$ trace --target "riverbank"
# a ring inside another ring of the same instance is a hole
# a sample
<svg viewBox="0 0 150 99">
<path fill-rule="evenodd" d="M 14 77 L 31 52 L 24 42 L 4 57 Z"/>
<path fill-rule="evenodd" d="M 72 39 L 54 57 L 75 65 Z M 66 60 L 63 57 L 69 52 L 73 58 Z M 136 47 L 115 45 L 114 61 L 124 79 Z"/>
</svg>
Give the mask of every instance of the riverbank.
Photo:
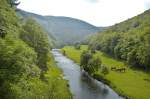
<svg viewBox="0 0 150 99">
<path fill-rule="evenodd" d="M 64 78 L 68 80 L 71 92 L 73 95 L 73 99 L 124 99 L 121 97 L 114 91 L 109 87 L 101 82 L 94 79 L 90 76 L 89 77 L 88 73 L 82 70 L 82 72 L 80 66 L 75 63 L 70 59 L 61 54 L 58 50 L 53 50 L 53 52 L 52 52 L 55 58 L 55 60 L 57 63 L 59 68 L 63 71 L 64 77 Z M 67 97 L 66 99 L 68 99 Z"/>
<path fill-rule="evenodd" d="M 94 56 L 100 57 L 102 61 L 102 63 L 110 68 L 114 66 L 121 67 L 125 67 L 127 68 L 126 72 L 124 73 L 117 72 L 115 71 L 111 71 L 110 69 L 110 73 L 107 75 L 103 78 L 110 82 L 109 85 L 110 86 L 117 92 L 122 95 L 134 99 L 148 99 L 150 96 L 150 84 L 149 77 L 150 79 L 150 74 L 143 72 L 144 71 L 134 70 L 126 67 L 129 67 L 128 66 L 122 62 L 114 59 L 108 56 L 101 52 L 96 52 L 96 54 Z M 80 54 L 81 56 L 82 51 L 87 50 L 87 46 L 81 46 L 81 50 L 77 50 L 73 48 L 75 47 L 69 46 L 67 46 L 62 49 L 65 50 L 66 54 L 66 56 L 73 60 L 77 63 L 79 64 L 80 62 Z"/>
<path fill-rule="evenodd" d="M 61 69 L 59 69 L 55 61 L 53 56 L 51 54 L 49 55 L 51 58 L 50 57 L 47 63 L 49 67 L 47 72 L 46 72 L 44 76 L 45 76 L 45 79 L 48 85 L 49 89 L 49 98 L 52 99 L 73 99 L 73 97 L 69 89 L 68 82 L 67 80 L 63 79 L 63 71 L 62 73 Z"/>
</svg>

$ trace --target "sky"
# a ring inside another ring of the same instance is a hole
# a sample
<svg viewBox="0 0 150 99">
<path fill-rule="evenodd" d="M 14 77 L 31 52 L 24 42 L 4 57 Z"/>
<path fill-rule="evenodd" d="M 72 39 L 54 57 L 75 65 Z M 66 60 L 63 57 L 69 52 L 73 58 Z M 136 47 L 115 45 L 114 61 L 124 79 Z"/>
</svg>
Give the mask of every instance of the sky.
<svg viewBox="0 0 150 99">
<path fill-rule="evenodd" d="M 83 20 L 96 26 L 110 26 L 112 25 L 128 19 L 141 13 L 150 8 L 150 0 L 18 0 L 22 3 L 17 7 L 26 11 L 42 15 L 62 16 L 65 16 L 75 18 L 82 20 Z"/>
</svg>

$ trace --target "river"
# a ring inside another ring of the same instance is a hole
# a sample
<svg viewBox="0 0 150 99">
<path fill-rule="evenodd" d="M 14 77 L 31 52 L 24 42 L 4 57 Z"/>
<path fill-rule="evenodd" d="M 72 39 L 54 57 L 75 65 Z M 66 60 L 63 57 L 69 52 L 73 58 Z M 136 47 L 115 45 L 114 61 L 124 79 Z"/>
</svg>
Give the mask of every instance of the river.
<svg viewBox="0 0 150 99">
<path fill-rule="evenodd" d="M 85 73 L 80 70 L 80 66 L 75 63 L 71 60 L 64 56 L 58 51 L 60 50 L 54 49 L 53 48 L 52 53 L 59 68 L 62 69 L 62 70 L 64 74 L 64 79 L 68 80 L 69 82 L 70 89 L 72 94 L 73 94 L 73 99 L 124 99 L 121 97 L 114 91 L 112 89 L 106 85 L 98 81 L 93 79 L 85 74 Z"/>
</svg>

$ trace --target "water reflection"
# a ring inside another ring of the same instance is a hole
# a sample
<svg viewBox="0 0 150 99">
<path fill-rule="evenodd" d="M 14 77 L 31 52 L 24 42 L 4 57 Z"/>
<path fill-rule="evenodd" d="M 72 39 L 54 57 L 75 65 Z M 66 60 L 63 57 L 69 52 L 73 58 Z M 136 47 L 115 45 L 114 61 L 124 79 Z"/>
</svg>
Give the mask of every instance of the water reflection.
<svg viewBox="0 0 150 99">
<path fill-rule="evenodd" d="M 86 72 L 82 72 L 81 75 L 82 73 L 81 78 L 81 79 L 83 86 L 85 85 L 89 86 L 89 87 L 92 91 L 93 89 L 95 93 L 102 93 L 102 95 L 104 95 L 108 94 L 109 90 L 107 88 L 105 84 L 99 84 L 98 81 L 90 77 Z"/>
</svg>

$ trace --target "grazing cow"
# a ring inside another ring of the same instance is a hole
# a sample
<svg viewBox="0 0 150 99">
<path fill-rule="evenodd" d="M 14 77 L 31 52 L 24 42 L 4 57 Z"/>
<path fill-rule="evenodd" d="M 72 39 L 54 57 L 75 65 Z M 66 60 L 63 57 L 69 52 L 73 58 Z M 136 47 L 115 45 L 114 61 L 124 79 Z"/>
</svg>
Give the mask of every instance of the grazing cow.
<svg viewBox="0 0 150 99">
<path fill-rule="evenodd" d="M 122 68 L 122 71 L 125 72 L 126 70 L 126 68 Z"/>
<path fill-rule="evenodd" d="M 116 67 L 111 67 L 111 70 L 116 70 Z"/>
<path fill-rule="evenodd" d="M 123 72 L 127 71 L 126 70 L 126 68 L 118 68 L 120 69 L 116 69 L 116 71 Z"/>
</svg>

